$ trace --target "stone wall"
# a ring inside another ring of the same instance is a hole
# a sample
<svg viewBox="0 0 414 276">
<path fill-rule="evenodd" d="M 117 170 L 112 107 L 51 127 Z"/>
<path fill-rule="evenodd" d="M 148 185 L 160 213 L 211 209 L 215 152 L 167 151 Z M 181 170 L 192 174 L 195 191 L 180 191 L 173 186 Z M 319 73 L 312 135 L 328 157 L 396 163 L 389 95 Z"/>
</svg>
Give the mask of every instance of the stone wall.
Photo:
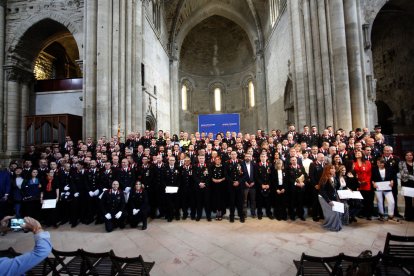
<svg viewBox="0 0 414 276">
<path fill-rule="evenodd" d="M 273 31 L 267 42 L 265 50 L 266 74 L 267 94 L 269 130 L 274 129 L 285 129 L 287 121 L 286 114 L 284 107 L 284 93 L 289 74 L 289 65 L 292 54 L 292 47 L 288 14 L 285 12 L 276 26 L 275 25 Z"/>
<path fill-rule="evenodd" d="M 247 104 L 247 80 L 252 79 L 256 87 L 255 78 L 255 65 L 253 64 L 244 72 L 228 75 L 216 77 L 198 76 L 189 74 L 184 72 L 180 72 L 180 81 L 186 80 L 191 83 L 192 89 L 189 93 L 189 104 L 188 111 L 180 111 L 180 127 L 184 130 L 193 132 L 197 131 L 198 123 L 198 114 L 209 114 L 214 113 L 213 102 L 214 100 L 211 85 L 215 83 L 223 84 L 225 88 L 222 94 L 222 111 L 217 113 L 240 113 L 241 129 L 242 132 L 253 132 L 256 128 L 257 113 L 255 108 L 249 108 Z M 255 88 L 255 97 L 258 98 L 258 92 Z"/>
<path fill-rule="evenodd" d="M 155 103 L 151 102 L 152 106 L 157 106 L 155 111 L 153 107 L 152 107 L 152 111 L 157 118 L 157 129 L 170 130 L 170 76 L 169 57 L 167 53 L 165 45 L 166 41 L 166 33 L 163 26 L 160 33 L 157 32 L 152 21 L 152 9 L 147 9 L 146 12 L 143 24 L 143 63 L 145 66 L 145 84 L 146 92 L 154 96 L 153 99 L 157 98 Z M 149 110 L 148 101 L 145 101 L 144 113 L 148 114 Z"/>
</svg>

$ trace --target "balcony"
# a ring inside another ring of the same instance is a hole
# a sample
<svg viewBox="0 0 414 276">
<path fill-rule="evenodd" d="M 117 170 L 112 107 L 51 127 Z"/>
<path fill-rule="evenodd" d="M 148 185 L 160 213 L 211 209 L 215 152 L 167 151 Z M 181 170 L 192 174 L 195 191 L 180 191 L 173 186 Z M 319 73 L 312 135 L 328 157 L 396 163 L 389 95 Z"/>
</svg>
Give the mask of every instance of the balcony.
<svg viewBox="0 0 414 276">
<path fill-rule="evenodd" d="M 83 84 L 83 78 L 74 78 L 72 79 L 58 79 L 44 80 L 40 80 L 36 81 L 35 86 L 35 92 L 40 92 L 59 91 L 78 90 L 82 90 Z"/>
</svg>

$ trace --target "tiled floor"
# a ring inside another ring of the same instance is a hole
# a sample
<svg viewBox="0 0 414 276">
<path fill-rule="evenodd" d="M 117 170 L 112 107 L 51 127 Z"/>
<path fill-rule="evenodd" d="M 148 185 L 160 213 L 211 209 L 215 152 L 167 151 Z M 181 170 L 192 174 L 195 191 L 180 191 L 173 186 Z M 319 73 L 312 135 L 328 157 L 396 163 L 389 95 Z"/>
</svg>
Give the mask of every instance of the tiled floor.
<svg viewBox="0 0 414 276">
<path fill-rule="evenodd" d="M 107 251 L 112 248 L 118 256 L 132 256 L 143 255 L 144 260 L 156 262 L 151 275 L 255 275 L 295 275 L 295 270 L 292 260 L 299 259 L 302 252 L 318 256 L 328 256 L 343 252 L 350 255 L 358 255 L 362 250 L 370 249 L 375 253 L 383 249 L 387 232 L 399 235 L 414 235 L 414 223 L 403 222 L 399 224 L 374 220 L 369 222 L 363 219 L 359 219 L 358 223 L 351 226 L 345 226 L 341 232 L 328 232 L 321 228 L 320 223 L 316 223 L 309 219 L 307 221 L 281 222 L 265 218 L 260 221 L 256 219 L 249 219 L 243 224 L 237 221 L 232 224 L 225 220 L 208 222 L 204 220 L 197 222 L 189 220 L 169 223 L 163 220 L 157 220 L 150 222 L 146 231 L 128 228 L 105 234 L 103 225 L 80 225 L 72 230 L 67 224 L 57 229 L 49 229 L 52 236 L 53 245 L 56 249 L 68 251 L 80 248 L 93 252 Z M 12 246 L 18 251 L 23 252 L 31 249 L 33 245 L 32 235 L 19 232 L 0 237 L 0 250 Z"/>
</svg>

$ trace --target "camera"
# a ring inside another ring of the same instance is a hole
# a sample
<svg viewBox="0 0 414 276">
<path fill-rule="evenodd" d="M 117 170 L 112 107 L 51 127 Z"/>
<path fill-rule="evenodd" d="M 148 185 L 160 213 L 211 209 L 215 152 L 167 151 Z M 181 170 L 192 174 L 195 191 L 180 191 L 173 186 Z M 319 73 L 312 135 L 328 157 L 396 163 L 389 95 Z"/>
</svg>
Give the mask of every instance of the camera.
<svg viewBox="0 0 414 276">
<path fill-rule="evenodd" d="M 23 224 L 25 223 L 24 220 L 25 219 L 11 219 L 10 224 L 10 228 L 13 229 L 22 229 Z"/>
</svg>

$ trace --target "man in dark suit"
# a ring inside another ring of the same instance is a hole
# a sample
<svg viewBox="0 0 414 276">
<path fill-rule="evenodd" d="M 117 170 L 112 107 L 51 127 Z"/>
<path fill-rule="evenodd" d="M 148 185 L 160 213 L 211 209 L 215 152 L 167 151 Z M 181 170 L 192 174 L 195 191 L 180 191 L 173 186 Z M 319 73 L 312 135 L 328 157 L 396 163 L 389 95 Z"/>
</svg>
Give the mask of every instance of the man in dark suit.
<svg viewBox="0 0 414 276">
<path fill-rule="evenodd" d="M 174 156 L 170 156 L 168 160 L 168 165 L 166 168 L 163 180 L 165 187 L 179 187 L 180 185 L 179 178 L 180 180 L 179 172 L 179 168 L 175 164 L 176 160 Z M 172 221 L 174 216 L 176 220 L 180 220 L 179 201 L 178 193 L 165 193 L 166 206 L 165 210 L 168 223 Z"/>
<path fill-rule="evenodd" d="M 158 207 L 159 213 L 158 218 L 165 217 L 165 185 L 163 180 L 164 178 L 166 168 L 161 155 L 156 156 L 156 164 L 152 168 L 151 174 L 152 176 L 151 190 L 152 188 L 154 193 L 152 203 L 150 198 L 150 202 L 151 210 L 150 215 L 153 219 L 156 215 L 156 211 Z"/>
<path fill-rule="evenodd" d="M 266 211 L 266 215 L 270 219 L 274 219 L 271 210 L 270 194 L 271 188 L 271 172 L 272 168 L 270 166 L 267 161 L 267 154 L 264 152 L 260 154 L 260 161 L 256 167 L 256 171 L 254 172 L 255 176 L 255 184 L 257 196 L 257 215 L 259 220 L 261 220 L 263 215 L 263 206 Z"/>
<path fill-rule="evenodd" d="M 383 157 L 385 161 L 385 167 L 391 169 L 392 179 L 394 183 L 393 188 L 392 186 L 392 191 L 395 203 L 394 214 L 395 217 L 402 218 L 401 214 L 399 213 L 398 206 L 398 187 L 397 182 L 398 184 L 397 174 L 399 171 L 399 167 L 400 159 L 397 155 L 393 155 L 393 148 L 390 146 L 385 146 L 383 152 Z"/>
<path fill-rule="evenodd" d="M 290 165 L 287 171 L 289 182 L 290 198 L 289 211 L 289 215 L 291 220 L 295 220 L 296 214 L 301 220 L 305 221 L 304 214 L 304 204 L 305 184 L 308 177 L 305 170 L 303 166 L 299 165 L 295 156 L 291 156 L 290 159 Z"/>
<path fill-rule="evenodd" d="M 241 223 L 244 223 L 245 220 L 243 212 L 243 189 L 244 189 L 243 185 L 244 179 L 243 180 L 244 175 L 241 163 L 237 158 L 237 152 L 232 150 L 231 154 L 231 158 L 228 162 L 227 168 L 228 182 L 229 192 L 230 218 L 230 222 L 234 222 L 235 207 L 237 210 Z"/>
<path fill-rule="evenodd" d="M 183 214 L 183 220 L 186 220 L 188 216 L 188 210 L 190 207 L 190 216 L 192 220 L 195 220 L 196 210 L 196 199 L 195 188 L 193 180 L 193 167 L 190 156 L 186 156 L 184 160 L 184 165 L 179 169 L 181 170 L 180 175 L 180 189 L 179 194 L 181 202 L 181 206 Z"/>
<path fill-rule="evenodd" d="M 198 155 L 198 164 L 194 167 L 193 176 L 194 183 L 196 192 L 196 203 L 197 207 L 196 216 L 196 221 L 200 221 L 202 214 L 203 207 L 204 208 L 206 215 L 208 221 L 211 221 L 210 195 L 210 179 L 211 179 L 210 175 L 209 170 L 206 164 L 204 155 Z"/>
<path fill-rule="evenodd" d="M 323 215 L 321 207 L 319 203 L 318 197 L 319 193 L 319 181 L 322 175 L 323 169 L 326 164 L 325 163 L 325 158 L 323 154 L 318 152 L 317 159 L 310 165 L 309 170 L 311 188 L 312 194 L 312 216 L 314 221 L 319 221 L 319 219 L 323 217 Z"/>
<path fill-rule="evenodd" d="M 243 208 L 245 218 L 247 215 L 247 204 L 249 200 L 250 210 L 251 215 L 254 219 L 256 216 L 256 194 L 255 181 L 254 183 L 255 177 L 255 164 L 253 163 L 251 154 L 247 153 L 246 153 L 244 157 L 244 161 L 242 163 L 242 167 L 244 174 L 244 204 Z"/>
</svg>

